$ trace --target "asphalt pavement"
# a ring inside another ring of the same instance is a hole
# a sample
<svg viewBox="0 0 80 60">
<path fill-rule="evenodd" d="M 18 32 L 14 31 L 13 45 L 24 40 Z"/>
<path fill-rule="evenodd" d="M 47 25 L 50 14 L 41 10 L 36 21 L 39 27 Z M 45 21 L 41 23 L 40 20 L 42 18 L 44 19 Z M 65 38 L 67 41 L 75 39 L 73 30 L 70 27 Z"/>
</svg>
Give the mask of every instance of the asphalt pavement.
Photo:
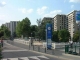
<svg viewBox="0 0 80 60">
<path fill-rule="evenodd" d="M 8 41 L 8 44 L 5 40 L 3 50 L 2 52 L 3 58 L 2 60 L 66 60 L 68 59 L 58 57 L 56 56 L 46 54 L 39 52 L 39 53 L 28 49 L 29 47 L 23 45 L 13 42 Z M 9 43 L 10 43 L 10 44 L 9 45 Z M 16 45 L 17 45 L 17 46 L 16 47 Z M 24 47 L 23 48 L 23 46 L 24 46 Z"/>
<path fill-rule="evenodd" d="M 28 45 L 22 44 L 21 43 L 15 42 L 14 41 L 8 41 L 8 43 L 15 46 L 21 47 L 21 48 L 28 49 L 29 51 L 41 52 L 38 54 L 43 53 L 43 56 L 44 54 L 48 54 L 48 56 L 52 56 L 52 57 L 54 56 L 59 58 L 64 58 L 68 60 L 70 59 L 70 60 L 80 60 L 80 56 L 72 55 L 71 54 L 65 54 L 64 49 L 61 48 L 61 49 L 55 49 L 55 50 L 47 50 L 45 51 L 45 48 L 43 48 L 42 46 L 34 46 L 34 49 L 33 49 L 33 46 L 31 46 L 30 47 Z M 39 48 L 40 47 L 40 48 Z M 62 59 L 61 59 L 62 60 Z M 64 59 L 63 60 L 64 60 Z"/>
</svg>

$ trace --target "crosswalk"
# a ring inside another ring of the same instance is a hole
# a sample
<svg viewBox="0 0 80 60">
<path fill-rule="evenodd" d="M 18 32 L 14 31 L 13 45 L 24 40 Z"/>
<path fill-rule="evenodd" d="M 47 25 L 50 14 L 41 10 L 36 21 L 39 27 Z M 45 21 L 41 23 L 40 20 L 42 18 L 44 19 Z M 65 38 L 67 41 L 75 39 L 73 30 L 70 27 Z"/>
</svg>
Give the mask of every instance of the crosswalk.
<svg viewBox="0 0 80 60">
<path fill-rule="evenodd" d="M 29 57 L 24 57 L 12 58 L 5 58 L 0 60 L 39 60 L 44 59 L 48 60 L 49 58 L 45 56 L 31 56 Z"/>
</svg>

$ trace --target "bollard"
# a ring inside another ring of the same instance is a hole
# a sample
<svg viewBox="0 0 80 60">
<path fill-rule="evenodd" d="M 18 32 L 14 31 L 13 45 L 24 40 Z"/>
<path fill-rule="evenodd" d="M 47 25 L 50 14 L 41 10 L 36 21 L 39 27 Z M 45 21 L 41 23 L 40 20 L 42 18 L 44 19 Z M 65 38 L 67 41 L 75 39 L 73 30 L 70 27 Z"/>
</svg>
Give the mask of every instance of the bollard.
<svg viewBox="0 0 80 60">
<path fill-rule="evenodd" d="M 33 51 L 34 49 L 34 44 L 33 46 Z"/>
<path fill-rule="evenodd" d="M 46 52 L 46 46 L 45 48 L 45 54 Z"/>
<path fill-rule="evenodd" d="M 76 45 L 75 47 L 75 53 L 76 51 Z"/>
<path fill-rule="evenodd" d="M 38 46 L 38 52 L 40 52 L 40 46 Z"/>
<path fill-rule="evenodd" d="M 29 51 L 30 49 L 30 43 L 29 45 Z"/>
</svg>

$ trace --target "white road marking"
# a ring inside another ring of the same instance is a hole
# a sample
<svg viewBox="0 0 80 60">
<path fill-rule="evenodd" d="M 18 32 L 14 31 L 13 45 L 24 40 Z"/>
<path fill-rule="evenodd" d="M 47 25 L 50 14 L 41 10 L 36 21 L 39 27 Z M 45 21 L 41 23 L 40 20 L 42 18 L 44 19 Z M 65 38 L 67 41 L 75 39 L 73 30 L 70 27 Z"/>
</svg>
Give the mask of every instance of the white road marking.
<svg viewBox="0 0 80 60">
<path fill-rule="evenodd" d="M 18 59 L 25 60 L 29 60 L 28 57 L 21 57 Z"/>
<path fill-rule="evenodd" d="M 0 59 L 3 60 L 8 60 L 6 59 Z"/>
<path fill-rule="evenodd" d="M 50 59 L 47 57 L 46 56 L 30 56 L 30 57 L 5 58 L 1 60 L 30 60 L 30 58 L 32 59 L 35 59 L 35 60 L 41 60 L 40 58 L 44 58 L 44 59 Z M 40 57 L 40 58 L 39 57 Z"/>
<path fill-rule="evenodd" d="M 30 58 L 38 60 L 41 60 L 36 56 L 31 56 L 33 57 L 28 57 Z"/>
<path fill-rule="evenodd" d="M 48 57 L 44 56 L 38 56 L 38 57 L 46 59 L 50 59 Z"/>
<path fill-rule="evenodd" d="M 8 60 L 18 60 L 18 58 L 8 58 Z"/>
</svg>

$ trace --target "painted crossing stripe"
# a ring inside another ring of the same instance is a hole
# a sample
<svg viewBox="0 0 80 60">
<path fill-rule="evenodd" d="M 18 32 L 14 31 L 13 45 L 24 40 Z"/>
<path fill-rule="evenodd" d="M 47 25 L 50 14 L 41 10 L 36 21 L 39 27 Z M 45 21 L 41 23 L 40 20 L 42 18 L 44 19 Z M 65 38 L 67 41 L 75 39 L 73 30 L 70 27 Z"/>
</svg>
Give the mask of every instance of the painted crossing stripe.
<svg viewBox="0 0 80 60">
<path fill-rule="evenodd" d="M 6 60 L 18 60 L 18 58 L 9 58 Z"/>
<path fill-rule="evenodd" d="M 25 60 L 29 60 L 28 57 L 21 57 L 18 59 Z"/>
<path fill-rule="evenodd" d="M 38 60 L 40 60 L 38 57 L 34 56 L 30 57 L 28 58 L 30 58 Z"/>
<path fill-rule="evenodd" d="M 46 59 L 50 59 L 48 57 L 44 56 L 38 56 L 38 57 Z"/>
<path fill-rule="evenodd" d="M 4 60 L 30 60 L 30 58 L 33 59 L 38 60 L 42 60 L 39 58 L 50 59 L 48 57 L 44 56 L 31 56 L 29 57 L 21 57 L 15 58 L 11 58 L 1 59 Z"/>
</svg>

